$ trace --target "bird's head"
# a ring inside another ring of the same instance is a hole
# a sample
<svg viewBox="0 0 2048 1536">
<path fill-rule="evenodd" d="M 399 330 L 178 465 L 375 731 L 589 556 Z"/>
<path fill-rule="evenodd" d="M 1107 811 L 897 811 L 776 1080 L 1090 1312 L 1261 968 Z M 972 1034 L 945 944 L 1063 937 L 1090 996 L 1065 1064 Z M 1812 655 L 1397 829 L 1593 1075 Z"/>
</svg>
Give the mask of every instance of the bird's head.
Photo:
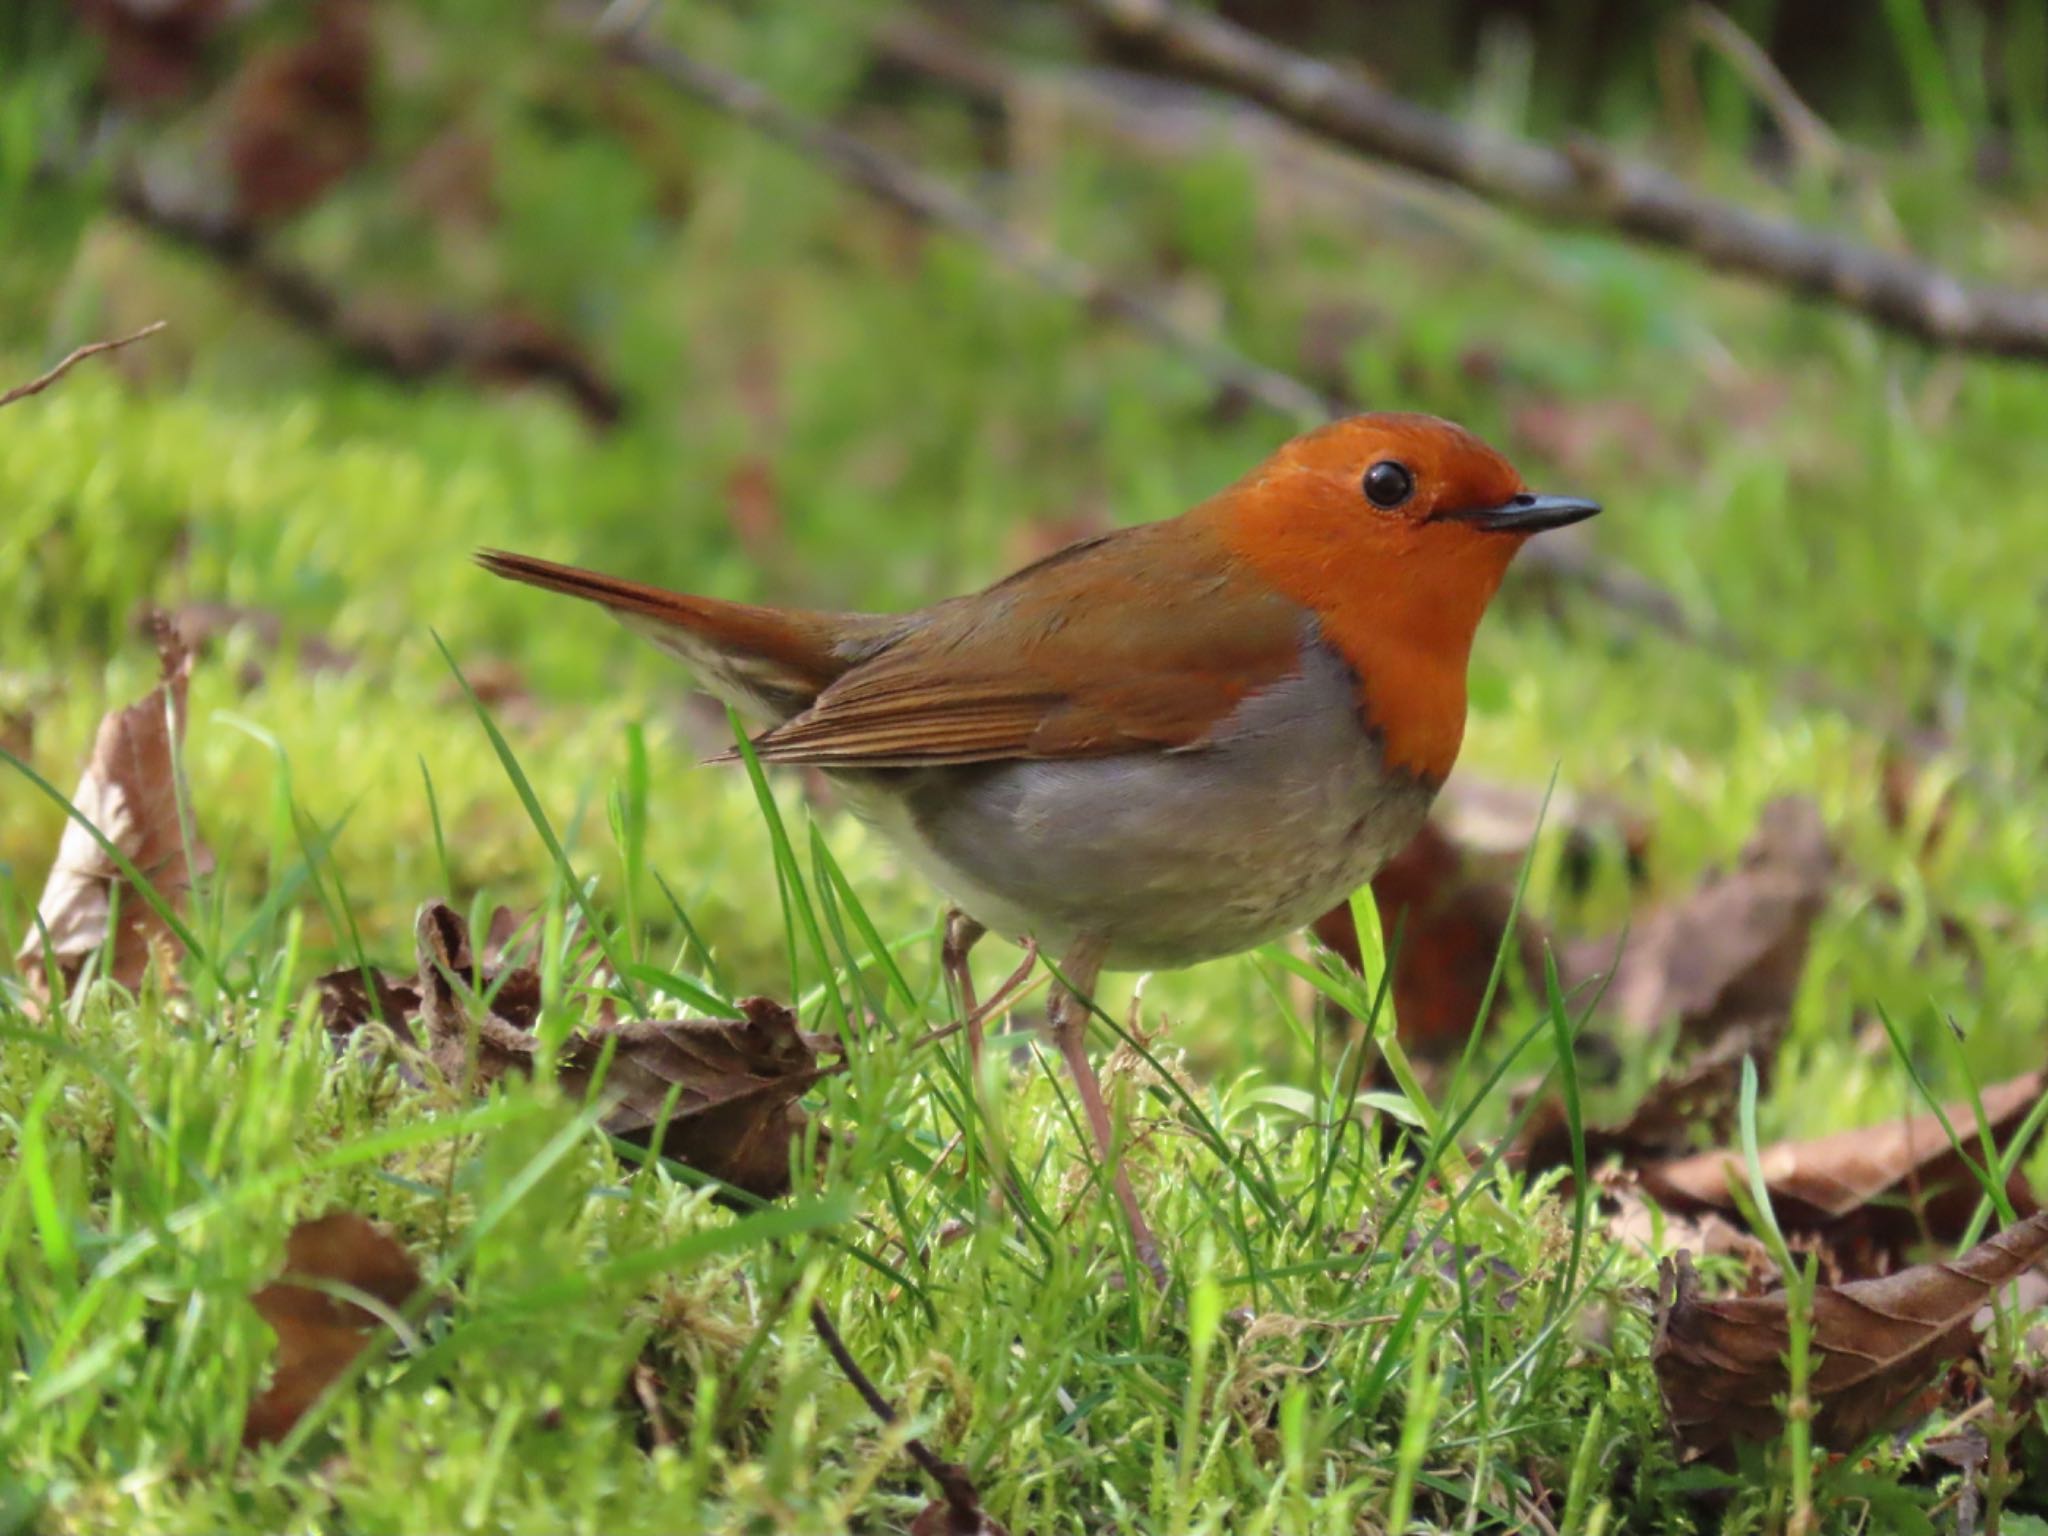
<svg viewBox="0 0 2048 1536">
<path fill-rule="evenodd" d="M 1593 516 L 1598 504 L 1574 497 L 1533 494 L 1504 456 L 1454 423 L 1423 415 L 1386 413 L 1349 417 L 1295 438 L 1206 507 L 1233 553 L 1256 577 L 1313 612 L 1326 639 L 1359 675 L 1363 712 L 1381 736 L 1388 761 L 1432 781 L 1440 781 L 1454 762 L 1464 727 L 1466 666 L 1474 633 L 1514 554 L 1530 536 Z"/>
</svg>

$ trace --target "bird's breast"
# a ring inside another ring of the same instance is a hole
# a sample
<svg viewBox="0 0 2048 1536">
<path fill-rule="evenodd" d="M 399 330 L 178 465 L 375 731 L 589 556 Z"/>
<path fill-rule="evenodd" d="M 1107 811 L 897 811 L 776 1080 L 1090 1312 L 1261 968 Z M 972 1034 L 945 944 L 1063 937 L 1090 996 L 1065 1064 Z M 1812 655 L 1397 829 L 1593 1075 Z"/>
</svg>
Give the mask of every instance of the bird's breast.
<svg viewBox="0 0 2048 1536">
<path fill-rule="evenodd" d="M 1355 676 L 1330 650 L 1311 640 L 1296 673 L 1246 699 L 1194 748 L 1090 758 L 999 762 L 846 776 L 857 809 L 900 845 L 953 901 L 998 932 L 1032 936 L 1054 954 L 1084 935 L 1106 941 L 1110 968 L 1171 968 L 1253 947 L 1305 925 L 1362 884 L 1417 832 L 1434 794 L 1434 785 L 1386 764 L 1381 746 L 1358 712 Z"/>
</svg>

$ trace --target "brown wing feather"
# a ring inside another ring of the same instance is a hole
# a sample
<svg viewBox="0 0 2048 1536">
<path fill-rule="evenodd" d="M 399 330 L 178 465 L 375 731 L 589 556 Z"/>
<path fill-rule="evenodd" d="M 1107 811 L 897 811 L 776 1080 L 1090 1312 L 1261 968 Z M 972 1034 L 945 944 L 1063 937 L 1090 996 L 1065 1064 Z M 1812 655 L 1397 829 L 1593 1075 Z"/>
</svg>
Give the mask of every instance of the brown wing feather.
<svg viewBox="0 0 2048 1536">
<path fill-rule="evenodd" d="M 975 596 L 944 603 L 913 617 L 888 645 L 826 687 L 810 707 L 755 740 L 763 761 L 846 767 L 916 766 L 1007 759 L 1099 756 L 1146 748 L 1183 748 L 1194 744 L 1246 697 L 1299 670 L 1306 611 L 1249 580 L 1200 524 L 1186 519 L 1123 531 L 1062 552 Z"/>
</svg>

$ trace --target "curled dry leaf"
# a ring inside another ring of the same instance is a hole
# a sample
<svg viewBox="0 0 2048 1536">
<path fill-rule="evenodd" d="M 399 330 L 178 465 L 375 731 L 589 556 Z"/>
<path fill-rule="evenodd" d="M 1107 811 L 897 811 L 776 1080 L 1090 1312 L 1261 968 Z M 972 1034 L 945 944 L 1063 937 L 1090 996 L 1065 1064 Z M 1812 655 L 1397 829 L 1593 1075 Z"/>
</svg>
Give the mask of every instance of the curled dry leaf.
<svg viewBox="0 0 2048 1536">
<path fill-rule="evenodd" d="M 1983 1164 L 1985 1153 L 1972 1105 L 1961 1101 L 1942 1111 L 1960 1138 L 1960 1152 L 1933 1112 L 1808 1140 L 1778 1142 L 1760 1151 L 1758 1162 L 1780 1224 L 1789 1234 L 1821 1236 L 1836 1259 L 1854 1271 L 1871 1272 L 1924 1239 L 1950 1244 L 1962 1236 L 1982 1194 L 1962 1155 Z M 1741 1153 L 1721 1148 L 1640 1168 L 1642 1189 L 1669 1210 L 1690 1214 L 1708 1211 L 1736 1213 L 1728 1182 L 1746 1180 Z M 2048 1075 L 2037 1071 L 1990 1088 L 1981 1095 L 1985 1118 L 1999 1143 L 2017 1128 L 2048 1085 Z M 2006 1190 L 2016 1214 L 2030 1217 L 2038 1207 L 2024 1176 L 2015 1168 Z"/>
<path fill-rule="evenodd" d="M 793 1010 L 766 998 L 741 1000 L 742 1018 L 617 1022 L 605 1015 L 567 1038 L 555 1052 L 556 1079 L 571 1095 L 588 1095 L 601 1079 L 602 1128 L 623 1138 L 651 1145 L 660 1130 L 660 1153 L 765 1199 L 789 1190 L 791 1151 L 809 1122 L 797 1100 L 833 1069 L 818 1066 L 819 1041 L 802 1031 Z M 420 969 L 414 985 L 373 974 L 375 1010 L 361 968 L 342 969 L 319 979 L 324 1022 L 338 1038 L 347 1037 L 380 1012 L 389 1024 L 413 1037 L 445 1080 L 481 1092 L 509 1073 L 530 1075 L 539 1044 L 533 1034 L 541 1009 L 540 975 L 529 965 L 507 963 L 503 945 L 516 924 L 507 915 L 494 918 L 483 958 L 476 956 L 464 918 L 438 902 L 423 907 L 415 927 Z"/>
<path fill-rule="evenodd" d="M 377 1314 L 327 1287 L 348 1287 L 395 1313 L 411 1299 L 421 1283 L 417 1267 L 404 1247 L 361 1216 L 344 1210 L 298 1224 L 288 1238 L 285 1267 L 278 1280 L 255 1291 L 251 1301 L 279 1338 L 279 1358 L 274 1380 L 250 1405 L 243 1432 L 244 1445 L 270 1444 L 286 1435 L 318 1397 L 346 1372 L 383 1320 Z"/>
<path fill-rule="evenodd" d="M 1998 1289 L 2037 1262 L 2048 1249 L 2048 1215 L 2036 1215 L 1949 1261 L 1918 1265 L 1884 1278 L 1818 1286 L 1814 1295 L 1813 1368 L 1809 1388 L 1814 1436 L 1825 1447 L 1848 1450 L 1885 1425 L 1924 1388 L 1938 1365 L 1970 1348 L 1975 1317 Z M 1687 1254 L 1662 1264 L 1653 1363 L 1673 1429 L 1686 1459 L 1727 1459 L 1736 1441 L 1767 1441 L 1783 1424 L 1777 1403 L 1788 1387 L 1783 1357 L 1789 1345 L 1785 1295 L 1706 1299 Z"/>
<path fill-rule="evenodd" d="M 179 755 L 185 728 L 191 656 L 166 625 L 156 629 L 163 679 L 143 700 L 103 717 L 88 762 L 71 801 L 173 909 L 181 904 L 197 873 L 212 869 L 211 855 L 195 835 L 189 855 L 178 809 L 182 786 Z M 175 939 L 170 928 L 86 829 L 69 818 L 37 908 L 40 929 L 47 930 L 49 946 L 37 930 L 26 935 L 16 960 L 35 994 L 46 999 L 52 994 L 50 967 L 52 961 L 67 988 L 77 980 L 89 956 L 107 944 L 105 975 L 132 991 L 140 985 L 159 949 L 168 952 Z"/>
<path fill-rule="evenodd" d="M 1811 931 L 1833 879 L 1835 863 L 1818 810 L 1805 799 L 1785 797 L 1768 805 L 1735 870 L 1708 878 L 1695 892 L 1638 920 L 1613 971 L 1606 1006 L 1626 1029 L 1642 1035 L 1675 1023 L 1686 1045 L 1703 1049 L 1733 1039 L 1756 1053 L 1762 1066 L 1784 1029 L 1805 963 Z M 1572 946 L 1565 968 L 1567 981 L 1587 980 L 1606 970 L 1615 948 L 1610 940 Z"/>
</svg>

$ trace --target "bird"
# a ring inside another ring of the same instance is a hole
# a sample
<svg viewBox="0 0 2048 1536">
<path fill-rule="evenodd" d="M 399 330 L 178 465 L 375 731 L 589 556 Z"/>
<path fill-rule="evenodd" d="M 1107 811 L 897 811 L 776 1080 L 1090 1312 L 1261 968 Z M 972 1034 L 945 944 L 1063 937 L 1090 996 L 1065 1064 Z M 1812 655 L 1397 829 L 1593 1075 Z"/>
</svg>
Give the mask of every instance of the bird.
<svg viewBox="0 0 2048 1536">
<path fill-rule="evenodd" d="M 1054 966 L 1047 1016 L 1142 1262 L 1163 1285 L 1168 1272 L 1117 1151 L 1113 1126 L 1084 1038 L 1102 971 L 1173 969 L 1254 948 L 1309 924 L 1368 880 L 1417 833 L 1463 742 L 1469 657 L 1477 628 L 1517 550 L 1532 536 L 1595 516 L 1600 505 L 1582 497 L 1532 494 L 1508 459 L 1463 427 L 1429 415 L 1386 412 L 1340 418 L 1286 441 L 1242 478 L 1177 516 L 1085 537 L 977 591 L 907 613 L 830 612 L 759 606 L 677 592 L 525 555 L 482 549 L 477 561 L 501 577 L 594 602 L 692 667 L 700 684 L 740 714 L 760 763 L 814 767 L 951 902 L 943 959 L 965 989 L 967 951 L 989 929 L 1033 944 Z"/>
</svg>

